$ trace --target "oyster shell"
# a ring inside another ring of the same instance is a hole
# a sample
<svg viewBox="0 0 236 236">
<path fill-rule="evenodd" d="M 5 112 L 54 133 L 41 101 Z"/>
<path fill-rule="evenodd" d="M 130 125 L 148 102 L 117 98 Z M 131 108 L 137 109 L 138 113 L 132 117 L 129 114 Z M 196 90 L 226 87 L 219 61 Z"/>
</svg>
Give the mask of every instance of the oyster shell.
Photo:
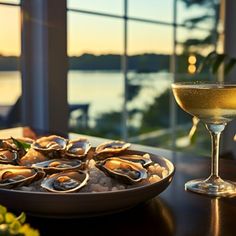
<svg viewBox="0 0 236 236">
<path fill-rule="evenodd" d="M 31 146 L 33 148 L 38 151 L 46 152 L 55 151 L 62 151 L 66 149 L 67 141 L 66 139 L 60 136 L 54 135 L 49 135 L 51 136 L 42 137 L 36 140 Z"/>
<path fill-rule="evenodd" d="M 126 150 L 130 147 L 131 144 L 130 143 L 126 143 L 122 141 L 110 141 L 101 144 L 96 147 L 94 157 L 97 160 L 101 160 L 108 157 L 115 156 Z"/>
<path fill-rule="evenodd" d="M 147 171 L 140 163 L 136 163 L 118 158 L 116 157 L 111 157 L 113 158 L 108 158 L 102 161 L 96 162 L 95 166 L 102 171 L 107 175 L 117 179 L 122 182 L 128 184 L 133 184 L 147 178 Z"/>
<path fill-rule="evenodd" d="M 89 178 L 89 176 L 87 172 L 83 172 L 83 171 L 78 170 L 76 171 L 66 171 L 59 173 L 53 174 L 48 176 L 42 181 L 41 186 L 43 188 L 51 192 L 60 193 L 68 193 L 77 191 L 81 188 L 86 185 Z"/>
<path fill-rule="evenodd" d="M 145 167 L 153 163 L 152 162 L 152 161 L 149 154 L 145 154 L 143 155 L 125 155 L 117 156 L 121 159 L 131 161 L 136 163 L 140 163 L 143 167 Z"/>
<path fill-rule="evenodd" d="M 44 176 L 44 172 L 37 170 L 38 169 L 24 167 L 18 166 L 4 165 L 6 166 L 1 166 L 0 175 L 0 187 L 10 188 L 18 186 L 27 185 L 34 181 L 39 179 L 43 177 Z"/>
<path fill-rule="evenodd" d="M 22 166 L 30 166 L 36 163 L 45 161 L 49 160 L 49 157 L 48 157 L 42 153 L 38 151 L 33 149 L 32 147 L 25 155 L 17 160 L 18 164 Z"/>
<path fill-rule="evenodd" d="M 55 173 L 55 172 L 71 170 L 82 169 L 84 168 L 84 163 L 80 160 L 72 159 L 74 160 L 58 159 L 52 159 L 50 160 L 33 164 L 32 167 L 39 169 L 41 169 L 47 173 Z"/>
<path fill-rule="evenodd" d="M 85 138 L 80 138 L 78 139 L 69 141 L 69 143 L 67 145 L 65 154 L 67 155 L 65 156 L 76 158 L 82 159 L 85 158 L 91 148 L 91 145 L 89 141 Z"/>
<path fill-rule="evenodd" d="M 0 163 L 11 164 L 15 164 L 18 158 L 18 153 L 16 151 L 10 150 L 0 150 Z"/>
</svg>

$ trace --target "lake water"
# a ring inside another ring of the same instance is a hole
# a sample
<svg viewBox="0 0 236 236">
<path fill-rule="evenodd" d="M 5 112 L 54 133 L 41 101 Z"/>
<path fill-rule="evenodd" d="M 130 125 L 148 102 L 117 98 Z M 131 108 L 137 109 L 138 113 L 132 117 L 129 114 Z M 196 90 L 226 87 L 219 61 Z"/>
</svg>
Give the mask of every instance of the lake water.
<svg viewBox="0 0 236 236">
<path fill-rule="evenodd" d="M 95 71 L 68 71 L 68 101 L 70 104 L 83 103 L 90 103 L 89 114 L 92 122 L 98 114 L 109 111 L 119 111 L 122 109 L 123 99 L 123 76 L 121 72 Z M 136 75 L 131 72 L 128 77 L 137 83 L 142 84 L 142 88 L 138 96 L 129 104 L 129 108 L 144 108 L 149 103 L 151 103 L 154 97 L 159 95 L 170 87 L 171 79 L 171 74 L 165 73 L 151 73 L 143 75 Z M 13 105 L 21 93 L 21 84 L 20 73 L 16 71 L 11 72 L 0 72 L 0 105 Z"/>
</svg>

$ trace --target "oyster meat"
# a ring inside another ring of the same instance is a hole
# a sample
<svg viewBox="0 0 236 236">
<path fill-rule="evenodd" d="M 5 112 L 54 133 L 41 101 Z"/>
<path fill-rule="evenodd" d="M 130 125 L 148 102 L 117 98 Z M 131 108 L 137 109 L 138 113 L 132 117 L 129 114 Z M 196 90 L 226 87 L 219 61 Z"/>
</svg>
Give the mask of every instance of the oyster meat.
<svg viewBox="0 0 236 236">
<path fill-rule="evenodd" d="M 5 167 L 3 166 L 1 166 L 0 175 L 0 187 L 10 188 L 18 186 L 27 185 L 34 181 L 35 181 L 43 177 L 44 176 L 44 172 L 38 170 L 33 168 L 29 168 L 25 167 L 5 165 Z"/>
<path fill-rule="evenodd" d="M 126 143 L 122 141 L 111 141 L 103 143 L 96 147 L 94 157 L 97 160 L 101 160 L 108 157 L 115 156 L 126 150 L 130 147 L 131 144 L 130 143 Z"/>
<path fill-rule="evenodd" d="M 63 159 L 52 159 L 50 160 L 33 164 L 32 167 L 43 170 L 44 171 L 47 173 L 55 173 L 55 172 L 71 170 L 82 169 L 84 168 L 84 163 L 80 160 L 75 159 L 71 160 Z"/>
<path fill-rule="evenodd" d="M 143 155 L 125 155 L 117 156 L 121 159 L 131 161 L 136 163 L 140 163 L 141 165 L 145 167 L 153 163 L 152 162 L 152 161 L 149 154 L 145 154 Z"/>
<path fill-rule="evenodd" d="M 48 157 L 42 153 L 32 148 L 30 148 L 28 152 L 22 157 L 17 160 L 18 164 L 22 166 L 30 166 L 36 163 L 45 161 L 49 160 L 49 157 Z"/>
<path fill-rule="evenodd" d="M 78 170 L 76 171 L 66 171 L 59 173 L 53 174 L 48 176 L 42 181 L 41 186 L 43 188 L 51 192 L 60 193 L 64 193 L 75 192 L 77 191 L 87 184 L 89 177 L 88 173 Z"/>
<path fill-rule="evenodd" d="M 141 181 L 142 180 L 147 178 L 147 171 L 140 163 L 136 163 L 118 158 L 116 157 L 111 157 L 113 158 L 108 158 L 102 161 L 96 162 L 95 166 L 109 176 L 115 178 L 120 181 L 127 184 L 133 184 Z"/>
<path fill-rule="evenodd" d="M 85 138 L 80 138 L 78 139 L 69 141 L 68 145 L 67 143 L 66 151 L 65 153 L 67 157 L 69 157 L 83 159 L 87 156 L 88 153 L 91 148 L 91 145 L 89 141 Z"/>
<path fill-rule="evenodd" d="M 51 136 L 43 137 L 38 139 L 32 144 L 32 148 L 33 148 L 38 151 L 46 152 L 55 151 L 62 151 L 66 149 L 67 144 L 67 140 L 64 138 L 60 136 L 54 135 L 49 135 Z"/>
</svg>

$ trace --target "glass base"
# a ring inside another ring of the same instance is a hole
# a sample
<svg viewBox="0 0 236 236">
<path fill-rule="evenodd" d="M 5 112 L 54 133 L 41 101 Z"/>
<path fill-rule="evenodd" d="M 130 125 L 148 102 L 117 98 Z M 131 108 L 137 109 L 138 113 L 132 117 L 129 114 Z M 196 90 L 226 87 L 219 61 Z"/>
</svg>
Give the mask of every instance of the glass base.
<svg viewBox="0 0 236 236">
<path fill-rule="evenodd" d="M 220 196 L 224 197 L 231 196 L 235 196 L 236 194 L 236 183 L 234 183 L 230 181 L 225 181 L 223 180 L 219 177 L 212 177 L 212 176 L 207 179 L 206 180 L 202 179 L 191 180 L 185 184 L 185 190 L 187 190 L 198 193 L 213 196 Z"/>
</svg>

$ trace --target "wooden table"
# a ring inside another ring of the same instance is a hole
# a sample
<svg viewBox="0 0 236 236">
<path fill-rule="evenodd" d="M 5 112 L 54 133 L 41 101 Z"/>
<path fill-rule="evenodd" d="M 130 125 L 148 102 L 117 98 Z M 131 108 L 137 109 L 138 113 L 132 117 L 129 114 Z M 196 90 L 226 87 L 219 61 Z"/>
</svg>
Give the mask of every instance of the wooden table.
<svg viewBox="0 0 236 236">
<path fill-rule="evenodd" d="M 162 194 L 151 200 L 130 210 L 111 215 L 82 219 L 49 219 L 27 216 L 27 221 L 31 226 L 40 230 L 42 236 L 47 235 L 61 235 L 65 236 L 82 235 L 125 235 L 132 236 L 161 235 L 165 236 L 172 235 L 177 235 L 181 236 L 190 235 L 211 235 L 216 236 L 221 235 L 225 236 L 236 235 L 236 198 L 226 198 L 216 199 L 184 191 L 184 183 L 189 180 L 194 178 L 205 177 L 209 174 L 210 163 L 208 157 L 200 157 L 193 154 L 175 153 L 171 151 L 137 145 L 132 146 L 138 150 L 142 150 L 164 156 L 173 162 L 176 168 L 174 179 L 170 186 Z M 236 161 L 226 160 L 221 160 L 220 165 L 221 174 L 224 178 L 236 181 Z M 0 132 L 0 137 L 11 134 L 13 136 L 21 136 L 22 128 L 6 130 Z M 93 145 L 104 141 L 104 139 L 89 137 Z M 71 134 L 70 137 L 75 137 L 77 134 Z"/>
</svg>

